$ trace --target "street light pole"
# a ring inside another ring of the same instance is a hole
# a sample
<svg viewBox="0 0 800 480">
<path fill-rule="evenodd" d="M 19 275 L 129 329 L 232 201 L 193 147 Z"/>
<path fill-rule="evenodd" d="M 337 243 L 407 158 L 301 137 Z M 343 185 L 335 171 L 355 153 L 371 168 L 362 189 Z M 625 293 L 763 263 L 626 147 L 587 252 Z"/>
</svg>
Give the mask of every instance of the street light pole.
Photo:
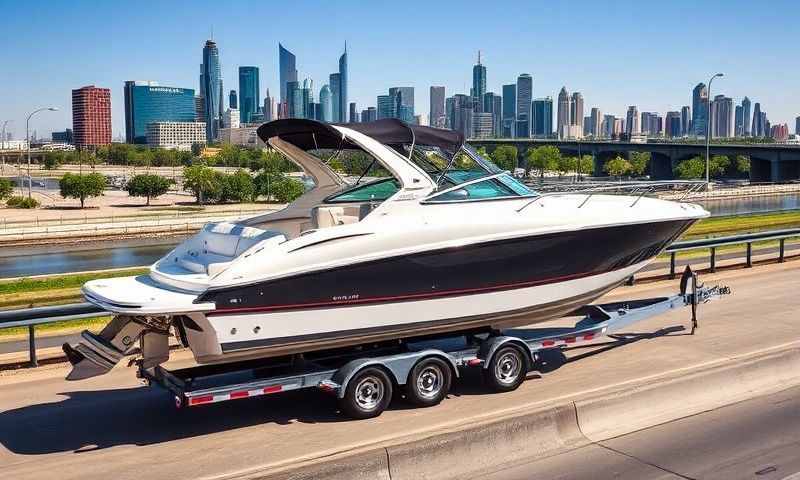
<svg viewBox="0 0 800 480">
<path fill-rule="evenodd" d="M 55 107 L 44 107 L 31 112 L 28 116 L 26 122 L 26 132 L 27 148 L 28 166 L 27 170 L 28 182 L 28 198 L 32 198 L 32 188 L 31 165 L 31 146 L 29 129 L 29 125 L 31 117 L 35 115 L 36 113 L 47 110 L 50 111 L 56 111 L 59 109 Z"/>
<path fill-rule="evenodd" d="M 711 115 L 711 85 L 714 79 L 718 77 L 723 77 L 723 73 L 717 73 L 711 77 L 708 84 L 707 93 L 706 131 L 706 190 L 709 190 L 710 180 L 710 155 L 709 157 L 710 149 L 711 123 L 710 121 Z"/>
<path fill-rule="evenodd" d="M 3 150 L 2 163 L 0 167 L 0 173 L 4 173 L 5 161 L 6 134 L 6 127 L 10 120 L 5 120 L 3 124 L 2 133 L 2 137 L 0 137 L 0 150 Z"/>
</svg>

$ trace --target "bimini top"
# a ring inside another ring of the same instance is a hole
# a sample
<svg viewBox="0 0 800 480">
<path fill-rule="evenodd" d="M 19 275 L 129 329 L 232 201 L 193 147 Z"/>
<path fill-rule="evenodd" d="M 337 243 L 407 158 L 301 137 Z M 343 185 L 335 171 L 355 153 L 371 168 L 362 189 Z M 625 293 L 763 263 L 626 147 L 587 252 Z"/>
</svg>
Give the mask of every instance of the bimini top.
<svg viewBox="0 0 800 480">
<path fill-rule="evenodd" d="M 438 147 L 445 151 L 454 153 L 461 148 L 465 140 L 463 134 L 455 131 L 408 124 L 398 119 L 382 119 L 374 122 L 335 124 L 364 134 L 385 145 L 396 146 L 413 143 L 422 146 Z M 258 137 L 267 144 L 269 139 L 276 136 L 304 150 L 349 148 L 354 146 L 336 129 L 331 124 L 305 119 L 280 119 L 261 125 L 257 130 Z"/>
</svg>

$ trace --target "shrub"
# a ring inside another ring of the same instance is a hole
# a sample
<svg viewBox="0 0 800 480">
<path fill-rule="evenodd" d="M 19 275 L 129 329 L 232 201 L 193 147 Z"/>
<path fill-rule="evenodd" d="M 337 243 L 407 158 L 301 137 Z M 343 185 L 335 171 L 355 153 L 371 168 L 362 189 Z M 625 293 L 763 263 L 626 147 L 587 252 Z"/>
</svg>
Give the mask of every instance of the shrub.
<svg viewBox="0 0 800 480">
<path fill-rule="evenodd" d="M 274 195 L 275 200 L 281 203 L 288 203 L 293 201 L 305 192 L 305 188 L 303 183 L 293 178 L 285 177 L 282 180 L 271 186 L 273 197 Z"/>
<path fill-rule="evenodd" d="M 6 178 L 0 178 L 0 200 L 8 198 L 12 195 L 14 186 L 12 182 Z"/>
<path fill-rule="evenodd" d="M 7 200 L 6 205 L 11 208 L 28 209 L 32 209 L 36 208 L 40 206 L 40 202 L 33 198 L 26 197 L 22 196 L 12 196 Z"/>
<path fill-rule="evenodd" d="M 221 189 L 219 200 L 222 202 L 232 201 L 236 202 L 251 201 L 256 195 L 256 188 L 252 176 L 244 170 L 240 169 L 234 173 L 224 176 L 222 180 Z"/>
<path fill-rule="evenodd" d="M 195 165 L 184 168 L 184 187 L 193 192 L 198 204 L 202 204 L 207 200 L 212 200 L 219 197 L 221 190 L 220 174 L 212 169 L 204 165 Z"/>
<path fill-rule="evenodd" d="M 151 174 L 141 174 L 132 177 L 125 187 L 130 196 L 146 198 L 146 205 L 150 205 L 151 198 L 156 198 L 167 193 L 174 180 Z"/>
<path fill-rule="evenodd" d="M 619 177 L 628 173 L 632 170 L 632 165 L 628 161 L 618 155 L 617 157 L 606 162 L 604 166 L 604 171 L 610 175 Z"/>
</svg>

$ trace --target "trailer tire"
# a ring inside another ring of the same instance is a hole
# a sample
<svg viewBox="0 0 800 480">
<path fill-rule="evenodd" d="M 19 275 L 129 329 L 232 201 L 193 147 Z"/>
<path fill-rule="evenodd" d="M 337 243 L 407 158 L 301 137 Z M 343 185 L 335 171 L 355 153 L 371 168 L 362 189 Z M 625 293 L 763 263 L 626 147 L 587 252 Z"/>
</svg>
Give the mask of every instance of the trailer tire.
<svg viewBox="0 0 800 480">
<path fill-rule="evenodd" d="M 524 354 L 521 349 L 515 346 L 506 346 L 499 349 L 491 358 L 483 373 L 484 379 L 490 388 L 496 392 L 505 392 L 512 391 L 518 388 L 525 379 L 527 372 L 527 362 Z"/>
<path fill-rule="evenodd" d="M 375 367 L 367 367 L 360 371 L 349 380 L 343 397 L 339 401 L 340 408 L 347 415 L 355 419 L 365 419 L 379 416 L 388 406 L 392 399 L 393 385 L 391 379 L 383 369 Z"/>
<path fill-rule="evenodd" d="M 405 388 L 406 399 L 411 403 L 419 407 L 428 407 L 437 405 L 448 395 L 452 382 L 452 372 L 449 364 L 440 358 L 434 357 L 429 357 L 418 362 L 414 367 L 409 374 Z"/>
</svg>

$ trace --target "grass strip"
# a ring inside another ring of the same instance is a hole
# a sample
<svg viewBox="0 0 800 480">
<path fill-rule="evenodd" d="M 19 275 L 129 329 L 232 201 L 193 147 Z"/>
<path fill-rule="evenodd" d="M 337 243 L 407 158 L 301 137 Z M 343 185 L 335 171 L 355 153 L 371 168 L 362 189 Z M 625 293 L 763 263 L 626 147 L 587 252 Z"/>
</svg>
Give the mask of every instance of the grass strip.
<svg viewBox="0 0 800 480">
<path fill-rule="evenodd" d="M 39 325 L 35 326 L 36 333 L 43 336 L 61 334 L 67 334 L 75 332 L 79 332 L 87 329 L 96 333 L 101 329 L 112 319 L 109 315 L 105 317 L 67 320 Z M 0 337 L 5 341 L 14 341 L 12 337 L 27 338 L 28 334 L 28 326 L 23 327 L 13 327 L 0 329 Z"/>
<path fill-rule="evenodd" d="M 122 270 L 91 272 L 79 274 L 69 274 L 32 278 L 21 278 L 17 279 L 0 281 L 0 296 L 12 294 L 18 294 L 30 292 L 38 292 L 47 291 L 49 297 L 49 292 L 53 290 L 62 290 L 71 288 L 75 288 L 79 289 L 85 282 L 96 279 L 111 278 L 146 274 L 149 270 L 146 268 L 135 268 Z"/>
<path fill-rule="evenodd" d="M 690 228 L 681 238 L 683 240 L 698 239 L 719 236 L 741 234 L 762 231 L 800 227 L 800 210 L 798 211 L 791 211 L 717 217 L 702 219 Z"/>
</svg>

